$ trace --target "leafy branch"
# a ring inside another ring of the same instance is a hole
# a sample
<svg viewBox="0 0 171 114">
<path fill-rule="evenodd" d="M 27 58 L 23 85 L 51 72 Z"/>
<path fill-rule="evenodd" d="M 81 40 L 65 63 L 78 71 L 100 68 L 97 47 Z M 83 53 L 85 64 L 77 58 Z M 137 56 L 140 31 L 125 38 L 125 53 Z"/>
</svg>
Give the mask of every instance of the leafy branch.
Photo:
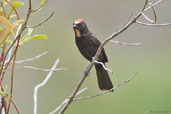
<svg viewBox="0 0 171 114">
<path fill-rule="evenodd" d="M 17 54 L 19 47 L 20 46 L 24 45 L 26 43 L 31 40 L 38 39 L 47 39 L 47 36 L 45 35 L 35 35 L 31 36 L 33 29 L 41 25 L 47 21 L 53 16 L 54 12 L 46 19 L 40 23 L 33 27 L 29 27 L 28 24 L 28 22 L 32 13 L 35 13 L 43 7 L 48 1 L 49 0 L 40 0 L 40 5 L 35 8 L 32 8 L 32 1 L 30 0 L 28 0 L 29 5 L 28 6 L 28 10 L 25 19 L 21 19 L 20 16 L 20 15 L 17 10 L 17 8 L 22 6 L 25 4 L 23 3 L 18 1 L 12 0 L 1 0 L 0 3 L 0 23 L 4 24 L 2 25 L 4 26 L 0 26 L 0 44 L 1 48 L 0 61 L 0 88 L 1 102 L 2 104 L 0 108 L 0 112 L 4 112 L 5 114 L 9 114 L 11 103 L 13 104 L 15 108 L 17 113 L 19 114 L 19 110 L 18 109 L 13 101 L 13 87 L 14 73 L 16 60 Z M 10 91 L 9 96 L 6 92 L 6 88 L 4 89 L 3 85 L 3 81 L 5 77 L 6 71 L 9 70 L 9 66 L 10 62 L 12 65 L 11 73 L 10 86 Z M 47 69 L 40 69 L 33 67 L 32 66 L 33 69 L 38 70 L 49 70 Z M 23 32 L 27 29 L 28 32 L 24 35 Z M 8 98 L 8 102 L 7 104 L 6 98 Z M 10 8 L 10 10 L 9 11 L 6 9 Z"/>
</svg>

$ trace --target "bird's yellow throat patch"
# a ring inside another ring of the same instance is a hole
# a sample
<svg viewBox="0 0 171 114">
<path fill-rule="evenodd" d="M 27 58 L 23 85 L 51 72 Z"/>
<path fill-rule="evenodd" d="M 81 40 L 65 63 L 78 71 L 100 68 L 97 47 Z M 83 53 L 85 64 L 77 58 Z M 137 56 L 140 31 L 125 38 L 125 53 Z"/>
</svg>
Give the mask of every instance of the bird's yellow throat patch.
<svg viewBox="0 0 171 114">
<path fill-rule="evenodd" d="M 81 37 L 81 34 L 79 30 L 77 29 L 75 29 L 75 32 L 77 37 Z"/>
</svg>

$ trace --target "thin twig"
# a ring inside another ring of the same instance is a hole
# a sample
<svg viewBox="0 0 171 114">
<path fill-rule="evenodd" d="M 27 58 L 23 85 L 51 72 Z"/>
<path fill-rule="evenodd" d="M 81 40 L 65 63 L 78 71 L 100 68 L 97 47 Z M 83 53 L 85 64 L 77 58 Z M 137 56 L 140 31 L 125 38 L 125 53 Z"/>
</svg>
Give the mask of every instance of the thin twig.
<svg viewBox="0 0 171 114">
<path fill-rule="evenodd" d="M 49 113 L 49 114 L 53 114 L 63 107 L 69 100 L 68 98 L 64 100 L 56 109 Z"/>
<path fill-rule="evenodd" d="M 14 62 L 18 64 L 19 64 L 32 61 L 38 59 L 43 56 L 47 54 L 47 51 L 44 52 L 34 57 L 28 59 L 17 61 Z"/>
<path fill-rule="evenodd" d="M 45 4 L 48 4 L 46 3 L 50 0 L 44 0 L 44 5 L 42 5 L 36 8 L 37 9 L 32 9 L 31 12 L 36 12 L 42 8 Z"/>
<path fill-rule="evenodd" d="M 142 16 L 148 21 L 151 23 L 152 23 L 156 22 L 154 21 L 149 18 L 142 12 Z"/>
<path fill-rule="evenodd" d="M 125 22 L 119 27 L 115 30 L 117 31 L 118 30 L 127 24 L 131 19 L 133 15 L 133 13 L 131 13 L 132 14 L 128 17 L 130 18 L 127 18 Z"/>
<path fill-rule="evenodd" d="M 127 43 L 116 41 L 110 40 L 110 42 L 122 45 L 129 46 L 139 46 L 143 44 L 141 43 Z"/>
<path fill-rule="evenodd" d="M 17 113 L 18 114 L 20 114 L 19 110 L 14 101 L 12 100 L 11 100 L 14 107 Z"/>
<path fill-rule="evenodd" d="M 138 21 L 135 22 L 138 24 L 144 25 L 147 26 L 156 27 L 167 26 L 171 26 L 171 23 L 167 23 L 157 24 L 146 23 Z"/>
<path fill-rule="evenodd" d="M 11 85 L 9 99 L 10 97 L 7 110 L 7 114 L 9 113 L 10 105 L 12 101 L 13 95 L 13 84 L 14 76 L 14 72 L 15 62 L 16 58 L 19 45 L 19 38 L 17 41 L 17 45 L 15 50 L 14 53 L 14 57 L 12 66 L 11 79 Z"/>
<path fill-rule="evenodd" d="M 62 106 L 63 106 L 68 102 L 69 98 L 68 98 L 64 100 L 56 109 L 49 113 L 49 114 L 53 114 L 58 111 L 58 110 L 62 108 Z M 84 92 L 87 88 L 84 88 L 79 91 L 78 92 L 76 95 L 76 96 Z"/>
<path fill-rule="evenodd" d="M 152 6 L 152 10 L 154 15 L 154 23 L 158 22 L 157 21 L 157 15 L 155 9 L 152 5 L 152 3 L 149 3 L 149 6 Z"/>
<path fill-rule="evenodd" d="M 39 88 L 44 87 L 42 86 L 46 86 L 45 85 L 51 77 L 54 71 L 54 70 L 58 64 L 59 63 L 59 59 L 57 59 L 52 67 L 50 71 L 47 75 L 45 79 L 42 81 L 44 82 L 42 82 L 35 87 L 34 90 L 33 96 L 34 102 L 34 114 L 37 114 L 37 96 Z"/>
<path fill-rule="evenodd" d="M 144 8 L 144 12 L 145 12 L 155 6 L 161 2 L 163 1 L 161 0 L 156 1 L 155 3 L 151 3 L 153 4 L 149 6 L 150 7 Z"/>
<path fill-rule="evenodd" d="M 19 110 L 13 99 L 11 99 L 11 101 L 17 113 L 18 114 L 20 114 Z M 7 94 L 6 94 L 9 99 L 10 99 L 9 95 Z M 4 112 L 4 114 L 5 114 L 5 113 Z"/>
<path fill-rule="evenodd" d="M 39 26 L 40 26 L 46 22 L 53 16 L 55 12 L 53 11 L 50 16 L 45 19 L 45 20 L 40 23 L 36 24 L 37 25 L 31 26 L 27 25 L 27 28 L 35 28 Z"/>
<path fill-rule="evenodd" d="M 48 69 L 38 68 L 31 66 L 18 66 L 14 68 L 17 69 L 23 69 L 21 68 L 27 69 L 31 69 L 40 71 L 49 72 L 51 71 L 51 69 Z M 57 69 L 52 70 L 54 71 L 68 70 L 66 68 L 59 68 Z M 8 70 L 4 70 L 4 72 L 12 70 L 13 69 L 6 69 Z"/>
<path fill-rule="evenodd" d="M 113 87 L 112 89 L 99 93 L 98 94 L 85 97 L 77 98 L 73 99 L 73 101 L 83 100 L 92 98 L 100 96 L 115 90 L 119 87 L 129 82 L 133 79 L 134 79 L 137 73 L 136 72 L 133 76 L 129 77 L 130 78 L 126 80 Z"/>
</svg>

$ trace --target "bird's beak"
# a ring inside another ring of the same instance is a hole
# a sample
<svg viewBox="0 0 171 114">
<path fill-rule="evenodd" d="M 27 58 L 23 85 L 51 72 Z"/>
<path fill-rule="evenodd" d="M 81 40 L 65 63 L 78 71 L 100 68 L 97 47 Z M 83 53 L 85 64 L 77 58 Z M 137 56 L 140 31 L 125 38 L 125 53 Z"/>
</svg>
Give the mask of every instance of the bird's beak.
<svg viewBox="0 0 171 114">
<path fill-rule="evenodd" d="M 72 28 L 73 26 L 74 30 L 76 28 L 76 24 L 73 24 Z"/>
</svg>

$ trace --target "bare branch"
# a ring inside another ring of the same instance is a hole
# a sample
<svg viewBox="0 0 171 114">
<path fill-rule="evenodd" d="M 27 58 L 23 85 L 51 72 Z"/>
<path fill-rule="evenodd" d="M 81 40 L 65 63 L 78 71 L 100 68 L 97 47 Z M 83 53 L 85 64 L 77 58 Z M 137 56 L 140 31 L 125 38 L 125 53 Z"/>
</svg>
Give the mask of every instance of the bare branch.
<svg viewBox="0 0 171 114">
<path fill-rule="evenodd" d="M 70 100 L 68 98 L 66 99 L 53 111 L 48 114 L 53 114 L 58 111 L 58 110 L 62 108 L 62 106 L 63 106 Z"/>
<path fill-rule="evenodd" d="M 157 24 L 143 23 L 145 22 L 136 21 L 137 24 L 139 24 L 147 26 L 156 27 L 167 26 L 171 26 L 171 23 L 167 23 Z"/>
<path fill-rule="evenodd" d="M 148 3 L 148 0 L 145 0 L 145 2 L 144 6 L 141 11 L 141 13 L 144 12 L 145 9 Z"/>
<path fill-rule="evenodd" d="M 31 26 L 27 25 L 27 28 L 35 28 L 40 26 L 46 22 L 53 16 L 55 12 L 53 11 L 50 16 L 45 19 L 45 20 L 40 23 L 36 24 L 37 25 Z"/>
<path fill-rule="evenodd" d="M 19 110 L 13 99 L 11 99 L 11 101 L 17 113 L 18 114 L 20 114 Z M 9 97 L 9 96 L 8 95 L 8 97 Z"/>
<path fill-rule="evenodd" d="M 128 17 L 130 18 L 127 18 L 125 22 L 119 27 L 118 28 L 116 31 L 120 29 L 128 23 L 131 19 L 133 15 L 133 13 L 130 13 L 132 14 Z"/>
<path fill-rule="evenodd" d="M 34 90 L 34 95 L 33 93 L 34 101 L 34 114 L 37 114 L 37 96 L 39 88 L 45 86 L 45 85 L 48 81 L 52 75 L 54 71 L 54 70 L 58 64 L 59 63 L 59 59 L 57 59 L 52 67 L 50 72 L 48 73 L 46 77 L 43 81 L 44 82 L 42 82 L 35 87 Z"/>
<path fill-rule="evenodd" d="M 133 79 L 134 79 L 137 73 L 136 73 L 128 79 L 115 86 L 111 89 L 107 91 L 102 92 L 95 95 L 87 96 L 88 97 L 76 98 L 72 100 L 74 101 L 83 100 L 92 98 L 100 96 L 115 90 L 121 86 L 129 82 Z"/>
<path fill-rule="evenodd" d="M 86 88 L 84 88 L 77 92 L 76 96 L 81 94 L 82 93 L 86 90 L 87 90 L 87 86 Z"/>
<path fill-rule="evenodd" d="M 142 16 L 148 21 L 151 23 L 152 23 L 156 22 L 154 21 L 149 18 L 142 12 Z"/>
<path fill-rule="evenodd" d="M 122 45 L 129 46 L 139 46 L 143 44 L 141 43 L 127 43 L 116 41 L 110 40 L 110 42 Z"/>
<path fill-rule="evenodd" d="M 41 71 L 47 72 L 54 71 L 67 70 L 66 68 L 60 68 L 52 70 L 50 69 L 37 68 L 32 66 L 18 66 L 14 68 L 17 69 L 23 69 L 21 68 L 27 69 L 31 69 Z M 4 70 L 4 72 L 12 70 L 13 69 L 6 69 L 8 70 Z"/>
<path fill-rule="evenodd" d="M 149 6 L 152 6 L 152 10 L 154 15 L 154 23 L 158 22 L 157 21 L 157 15 L 155 9 L 152 5 L 152 3 L 149 3 Z"/>
<path fill-rule="evenodd" d="M 32 9 L 31 12 L 36 12 L 40 10 L 43 6 L 48 3 L 49 0 L 44 0 L 44 5 L 43 5 L 40 6 L 35 9 Z"/>
<path fill-rule="evenodd" d="M 69 100 L 67 100 L 66 104 L 64 106 L 60 111 L 59 114 L 65 113 L 64 112 L 70 104 L 71 103 L 73 99 L 76 95 L 79 90 L 79 89 L 86 78 L 88 74 L 88 73 L 92 67 L 94 63 L 95 62 L 91 62 L 88 66 L 84 72 L 84 75 L 80 80 L 78 84 L 75 88 L 73 93 L 72 94 L 69 98 Z M 87 70 L 89 71 L 86 71 Z"/>
<path fill-rule="evenodd" d="M 32 61 L 36 59 L 38 59 L 48 53 L 47 52 L 47 51 L 44 52 L 34 57 L 28 59 L 17 61 L 14 62 L 18 64 L 19 64 Z"/>
<path fill-rule="evenodd" d="M 53 114 L 58 111 L 58 110 L 62 108 L 62 106 L 63 106 L 68 102 L 69 98 L 66 99 L 53 111 L 48 114 Z M 82 93 L 86 90 L 88 89 L 86 88 L 85 88 L 81 89 L 81 90 L 77 92 L 76 96 Z"/>
<path fill-rule="evenodd" d="M 152 4 L 153 3 L 149 3 L 149 7 L 150 5 L 154 15 L 154 21 L 149 18 L 142 12 L 142 16 L 148 21 L 151 23 L 156 23 L 157 21 L 157 16 L 155 10 L 155 9 Z"/>
<path fill-rule="evenodd" d="M 155 6 L 161 2 L 163 1 L 161 0 L 156 1 L 158 2 L 153 3 L 148 7 L 145 9 L 144 8 L 144 12 L 150 9 Z"/>
<path fill-rule="evenodd" d="M 17 44 L 15 50 L 13 54 L 14 55 L 12 67 L 11 75 L 11 79 L 9 80 L 11 80 L 10 93 L 9 98 L 10 98 L 8 102 L 7 114 L 9 113 L 11 102 L 12 104 L 13 92 L 13 88 L 14 74 L 15 61 L 16 59 L 17 53 L 19 46 L 19 44 L 20 36 L 18 40 L 17 38 Z M 4 61 L 5 63 L 5 60 Z"/>
</svg>

